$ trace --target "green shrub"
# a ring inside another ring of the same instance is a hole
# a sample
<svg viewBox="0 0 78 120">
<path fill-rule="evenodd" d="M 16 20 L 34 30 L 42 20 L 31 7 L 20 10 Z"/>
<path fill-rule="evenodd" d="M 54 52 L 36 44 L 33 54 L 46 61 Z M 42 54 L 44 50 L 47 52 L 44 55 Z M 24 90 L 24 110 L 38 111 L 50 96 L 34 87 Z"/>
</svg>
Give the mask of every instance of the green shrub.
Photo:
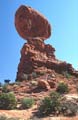
<svg viewBox="0 0 78 120">
<path fill-rule="evenodd" d="M 23 120 L 19 118 L 10 117 L 12 118 L 8 118 L 5 120 Z"/>
<path fill-rule="evenodd" d="M 7 120 L 7 117 L 5 115 L 1 115 L 0 118 L 0 120 Z"/>
<path fill-rule="evenodd" d="M 59 92 L 61 94 L 67 93 L 68 91 L 68 85 L 63 82 L 60 82 L 58 86 L 57 87 L 57 92 Z"/>
<path fill-rule="evenodd" d="M 3 114 L 3 115 L 0 116 L 0 120 L 21 120 L 19 118 L 15 118 L 13 117 L 9 118 Z"/>
<path fill-rule="evenodd" d="M 76 115 L 76 114 L 78 111 L 78 105 L 75 103 L 71 101 L 65 101 L 61 103 L 61 113 L 62 111 L 63 115 L 68 116 L 72 116 Z"/>
<path fill-rule="evenodd" d="M 2 92 L 6 93 L 9 92 L 8 85 L 9 84 L 4 84 L 2 87 Z"/>
<path fill-rule="evenodd" d="M 23 110 L 24 109 L 26 109 L 32 107 L 32 106 L 35 102 L 33 98 L 23 98 L 21 102 Z"/>
<path fill-rule="evenodd" d="M 56 113 L 58 111 L 59 113 L 60 107 L 60 95 L 56 92 L 51 92 L 50 96 L 49 97 L 45 97 L 41 102 L 39 108 L 40 113 L 43 114 L 47 115 L 51 113 Z"/>
<path fill-rule="evenodd" d="M 51 92 L 50 96 L 49 97 L 45 97 L 41 102 L 39 107 L 39 111 L 40 115 L 46 115 L 50 114 L 57 115 L 61 113 L 62 114 L 65 116 L 72 116 L 76 115 L 77 112 L 78 114 L 78 104 L 74 101 L 67 101 L 65 97 L 56 92 Z"/>
<path fill-rule="evenodd" d="M 4 93 L 0 94 L 0 109 L 14 109 L 16 107 L 17 103 L 16 99 L 13 93 Z"/>
<path fill-rule="evenodd" d="M 60 107 L 60 104 L 61 98 L 60 94 L 54 91 L 53 90 L 50 94 L 52 104 L 51 105 L 52 112 L 54 112 L 59 111 Z"/>
<path fill-rule="evenodd" d="M 50 97 L 45 97 L 41 102 L 39 108 L 40 113 L 43 114 L 50 114 L 51 112 L 51 101 Z"/>
<path fill-rule="evenodd" d="M 70 79 L 72 77 L 71 74 L 68 73 L 68 71 L 65 71 L 62 73 L 64 76 L 65 77 L 68 79 Z"/>
<path fill-rule="evenodd" d="M 32 76 L 33 78 L 37 78 L 38 77 L 36 72 L 32 72 Z"/>
<path fill-rule="evenodd" d="M 60 94 L 58 92 L 54 91 L 53 90 L 50 94 L 51 99 L 55 100 L 55 101 L 60 98 Z"/>
<path fill-rule="evenodd" d="M 46 74 L 46 72 L 44 71 L 40 71 L 36 74 L 39 76 L 42 76 Z"/>
</svg>

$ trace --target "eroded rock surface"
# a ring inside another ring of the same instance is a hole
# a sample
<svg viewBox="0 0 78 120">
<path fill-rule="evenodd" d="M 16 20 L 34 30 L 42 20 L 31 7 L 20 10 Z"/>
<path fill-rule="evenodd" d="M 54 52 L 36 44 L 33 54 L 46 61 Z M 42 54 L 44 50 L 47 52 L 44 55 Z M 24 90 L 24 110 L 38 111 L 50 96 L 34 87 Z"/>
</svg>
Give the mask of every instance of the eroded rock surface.
<svg viewBox="0 0 78 120">
<path fill-rule="evenodd" d="M 16 12 L 15 17 L 15 25 L 18 32 L 21 37 L 24 37 L 22 38 L 29 40 L 27 39 L 32 39 L 32 37 L 34 41 L 35 39 L 35 38 L 39 37 L 40 38 L 43 40 L 47 39 L 51 34 L 51 28 L 49 23 L 45 17 L 38 12 L 33 9 L 33 8 L 26 6 L 22 5 Z"/>
<path fill-rule="evenodd" d="M 39 72 L 39 70 L 42 66 L 42 70 L 40 71 L 44 71 L 44 66 L 45 68 L 49 67 L 49 60 L 50 62 L 53 61 L 57 60 L 55 58 L 55 57 L 54 53 L 55 49 L 49 45 L 45 45 L 45 43 L 39 40 L 36 41 L 35 39 L 35 42 L 29 43 L 25 43 L 21 51 L 21 56 L 20 63 L 18 67 L 17 79 L 19 80 L 19 78 L 20 80 L 23 73 L 26 74 L 32 74 L 32 72 L 40 73 Z M 51 69 L 51 66 L 50 67 Z"/>
</svg>

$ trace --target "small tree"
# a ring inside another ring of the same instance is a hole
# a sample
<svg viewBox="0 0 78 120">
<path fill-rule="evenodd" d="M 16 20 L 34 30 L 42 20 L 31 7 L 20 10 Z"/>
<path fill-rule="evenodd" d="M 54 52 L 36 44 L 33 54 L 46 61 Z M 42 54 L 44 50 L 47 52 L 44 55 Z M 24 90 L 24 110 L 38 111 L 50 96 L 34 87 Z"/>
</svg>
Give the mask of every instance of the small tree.
<svg viewBox="0 0 78 120">
<path fill-rule="evenodd" d="M 3 81 L 6 83 L 4 84 L 10 84 L 8 83 L 12 80 L 7 79 Z"/>
<path fill-rule="evenodd" d="M 2 87 L 2 83 L 0 81 L 0 87 Z"/>
</svg>

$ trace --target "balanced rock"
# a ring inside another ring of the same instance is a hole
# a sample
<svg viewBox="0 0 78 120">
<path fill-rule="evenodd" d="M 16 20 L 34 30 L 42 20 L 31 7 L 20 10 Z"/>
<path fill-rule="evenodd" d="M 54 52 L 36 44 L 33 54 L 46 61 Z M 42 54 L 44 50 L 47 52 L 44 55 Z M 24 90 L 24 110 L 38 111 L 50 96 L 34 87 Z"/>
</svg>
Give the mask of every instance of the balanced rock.
<svg viewBox="0 0 78 120">
<path fill-rule="evenodd" d="M 35 38 L 41 38 L 41 40 L 44 40 L 48 38 L 49 36 L 50 38 L 51 32 L 51 28 L 49 23 L 45 17 L 38 12 L 36 11 L 32 8 L 31 7 L 22 5 L 23 6 L 19 6 L 21 7 L 16 11 L 15 18 L 15 25 L 18 32 L 21 37 L 23 37 L 23 38 L 28 40 L 31 39 L 35 40 Z"/>
<path fill-rule="evenodd" d="M 32 79 L 33 73 L 37 76 L 39 75 L 39 70 L 41 69 L 41 73 L 40 74 L 44 74 L 44 67 L 47 71 L 50 70 L 54 70 L 55 72 L 62 73 L 66 71 L 71 74 L 77 76 L 78 76 L 78 72 L 75 71 L 71 64 L 61 61 L 57 59 L 56 58 L 54 53 L 55 51 L 55 47 L 54 49 L 51 45 L 43 43 L 45 42 L 43 41 L 49 37 L 50 37 L 51 32 L 51 28 L 49 23 L 45 17 L 38 12 L 33 9 L 33 8 L 26 6 L 22 6 L 16 11 L 15 18 L 15 25 L 18 32 L 20 36 L 27 40 L 27 43 L 24 44 L 22 49 L 21 50 L 21 57 L 20 62 L 18 66 L 18 68 L 16 80 L 23 81 L 23 80 Z M 52 82 L 50 81 L 49 80 L 47 84 L 51 84 L 49 85 L 44 84 L 46 85 L 44 86 L 48 86 L 53 88 L 55 86 L 54 79 L 56 78 L 52 79 Z"/>
</svg>

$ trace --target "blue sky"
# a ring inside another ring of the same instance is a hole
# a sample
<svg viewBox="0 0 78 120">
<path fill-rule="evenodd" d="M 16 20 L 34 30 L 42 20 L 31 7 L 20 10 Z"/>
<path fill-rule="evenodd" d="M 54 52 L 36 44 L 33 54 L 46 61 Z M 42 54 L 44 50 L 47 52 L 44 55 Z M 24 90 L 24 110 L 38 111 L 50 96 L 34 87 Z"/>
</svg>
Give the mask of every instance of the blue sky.
<svg viewBox="0 0 78 120">
<path fill-rule="evenodd" d="M 20 58 L 20 51 L 22 47 L 25 42 L 18 34 L 15 28 L 14 23 L 14 19 L 15 13 L 18 7 L 23 4 L 26 5 L 30 6 L 39 11 L 47 18 L 50 23 L 52 27 L 52 33 L 51 37 L 47 40 L 46 39 L 46 43 L 48 43 L 54 46 L 56 50 L 55 54 L 58 59 L 72 63 L 73 66 L 76 70 L 78 67 L 78 0 L 38 0 L 1 0 L 0 3 L 0 82 L 2 82 L 6 79 L 10 79 L 13 81 L 15 80 L 16 76 L 17 69 Z"/>
</svg>

